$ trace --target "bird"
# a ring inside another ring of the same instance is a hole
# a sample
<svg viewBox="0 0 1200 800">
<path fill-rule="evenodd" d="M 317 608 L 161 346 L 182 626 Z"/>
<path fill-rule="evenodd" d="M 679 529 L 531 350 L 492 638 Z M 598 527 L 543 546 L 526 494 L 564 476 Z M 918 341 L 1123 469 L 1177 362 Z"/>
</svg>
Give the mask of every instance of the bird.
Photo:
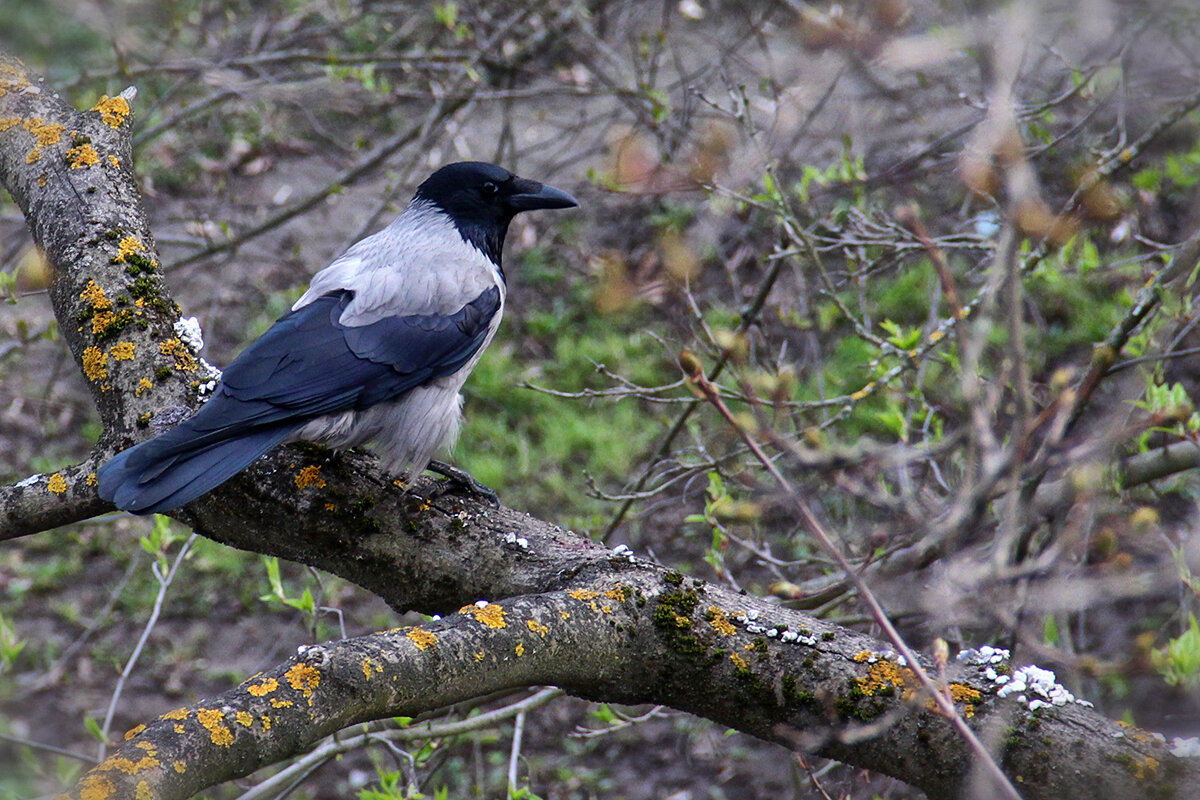
<svg viewBox="0 0 1200 800">
<path fill-rule="evenodd" d="M 424 470 L 438 450 L 453 443 L 461 426 L 462 386 L 497 330 L 505 307 L 506 281 L 501 259 L 510 220 L 523 211 L 577 207 L 578 201 L 566 191 L 518 176 L 495 164 L 470 161 L 444 165 L 420 184 L 408 206 L 387 226 L 353 245 L 311 279 L 307 290 L 283 316 L 227 366 L 209 398 L 194 414 L 173 428 L 116 454 L 97 471 L 99 497 L 137 515 L 175 510 L 221 485 L 277 445 L 307 440 L 341 450 L 372 443 L 386 470 L 407 480 Z M 452 478 L 466 472 L 438 470 Z"/>
</svg>

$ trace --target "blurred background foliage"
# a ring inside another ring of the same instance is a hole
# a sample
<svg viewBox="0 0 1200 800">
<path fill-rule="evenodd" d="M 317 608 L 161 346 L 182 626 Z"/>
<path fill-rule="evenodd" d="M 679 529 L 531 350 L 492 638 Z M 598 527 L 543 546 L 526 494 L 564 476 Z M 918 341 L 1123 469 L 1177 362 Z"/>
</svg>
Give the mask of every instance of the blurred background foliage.
<svg viewBox="0 0 1200 800">
<path fill-rule="evenodd" d="M 466 424 L 454 457 L 511 505 L 703 576 L 867 630 L 873 625 L 727 421 L 702 402 L 676 364 L 686 350 L 711 376 L 742 429 L 762 442 L 838 536 L 914 646 L 998 644 L 1057 672 L 1061 682 L 1111 715 L 1181 736 L 1197 732 L 1196 474 L 1180 465 L 1133 481 L 1122 466 L 1196 441 L 1197 339 L 1192 265 L 1172 248 L 1195 235 L 1200 164 L 1200 11 L 1184 0 L 999 3 L 869 0 L 857 3 L 537 0 L 523 4 L 352 0 L 122 2 L 0 0 L 0 46 L 30 63 L 78 107 L 136 86 L 135 161 L 168 280 L 185 313 L 202 321 L 209 360 L 220 366 L 285 310 L 315 270 L 400 210 L 418 181 L 444 161 L 488 159 L 575 192 L 580 211 L 517 221 L 505 257 L 511 292 L 504 326 L 467 386 Z M 304 643 L 396 625 L 383 604 L 337 578 L 223 548 L 165 522 L 116 515 L 3 545 L 0 566 L 0 798 L 38 798 L 79 774 L 109 738 L 144 719 L 232 685 Z M 508 786 L 514 721 L 447 739 L 366 744 L 339 758 L 298 762 L 292 797 L 516 796 L 588 798 L 789 796 L 914 797 L 913 789 L 834 764 L 792 759 L 749 738 L 657 709 L 620 709 L 559 698 L 524 717 L 518 785 Z M 48 276 L 15 205 L 0 201 L 0 479 L 14 481 L 82 459 L 102 432 L 44 297 Z M 430 715 L 458 718 L 525 698 L 520 693 Z M 246 787 L 227 786 L 208 796 L 238 798 Z"/>
</svg>

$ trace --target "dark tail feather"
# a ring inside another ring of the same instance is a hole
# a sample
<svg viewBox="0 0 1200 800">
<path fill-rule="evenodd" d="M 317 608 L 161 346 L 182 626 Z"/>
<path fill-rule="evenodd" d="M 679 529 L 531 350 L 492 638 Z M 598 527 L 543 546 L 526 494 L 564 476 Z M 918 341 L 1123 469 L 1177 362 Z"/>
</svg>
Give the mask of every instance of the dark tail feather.
<svg viewBox="0 0 1200 800">
<path fill-rule="evenodd" d="M 187 448 L 188 440 L 196 435 L 182 426 L 121 452 L 103 466 L 97 473 L 99 495 L 122 509 L 138 514 L 156 513 L 177 508 L 224 483 L 262 455 L 286 439 L 295 429 L 295 425 L 275 426 L 247 432 L 237 437 L 201 444 L 196 448 Z"/>
</svg>

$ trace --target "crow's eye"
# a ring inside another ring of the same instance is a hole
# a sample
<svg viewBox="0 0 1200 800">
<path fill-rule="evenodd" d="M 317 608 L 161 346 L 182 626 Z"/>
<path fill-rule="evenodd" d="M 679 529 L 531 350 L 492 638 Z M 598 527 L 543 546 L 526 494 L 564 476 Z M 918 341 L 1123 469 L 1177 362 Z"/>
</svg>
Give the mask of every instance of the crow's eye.
<svg viewBox="0 0 1200 800">
<path fill-rule="evenodd" d="M 482 194 L 486 197 L 494 197 L 499 191 L 497 184 L 488 180 L 487 182 L 483 183 L 481 187 Z"/>
</svg>

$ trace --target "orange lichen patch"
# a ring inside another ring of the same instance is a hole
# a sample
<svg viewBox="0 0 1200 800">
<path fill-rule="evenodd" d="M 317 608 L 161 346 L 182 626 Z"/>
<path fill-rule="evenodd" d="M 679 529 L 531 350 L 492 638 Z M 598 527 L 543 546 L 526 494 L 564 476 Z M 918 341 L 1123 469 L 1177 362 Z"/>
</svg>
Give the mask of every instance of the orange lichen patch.
<svg viewBox="0 0 1200 800">
<path fill-rule="evenodd" d="M 92 318 L 92 334 L 98 337 L 116 321 L 115 313 L 105 310 L 103 311 L 97 311 Z"/>
<path fill-rule="evenodd" d="M 252 695 L 258 697 L 264 696 L 277 690 L 279 685 L 277 680 L 273 678 L 268 678 L 260 683 L 247 686 L 247 691 Z"/>
<path fill-rule="evenodd" d="M 126 757 L 120 756 L 110 757 L 96 766 L 95 771 L 100 772 L 121 772 L 128 775 L 135 775 L 146 770 L 154 769 L 160 766 L 160 762 L 156 757 L 156 751 L 153 745 L 148 743 L 141 743 L 149 746 L 143 748 L 147 753 L 136 761 Z"/>
<path fill-rule="evenodd" d="M 85 480 L 85 484 L 90 487 L 94 487 L 98 484 L 97 473 L 93 472 L 88 475 Z"/>
<path fill-rule="evenodd" d="M 294 480 L 295 484 L 298 489 L 304 489 L 310 486 L 314 486 L 317 488 L 324 488 L 327 484 L 324 478 L 320 476 L 321 468 L 319 465 L 310 465 L 302 469 L 295 475 Z"/>
<path fill-rule="evenodd" d="M 505 628 L 507 624 L 505 617 L 506 611 L 499 605 L 484 601 L 483 605 L 476 604 L 465 606 L 459 610 L 459 613 L 471 615 L 479 622 L 493 629 Z"/>
<path fill-rule="evenodd" d="M 362 667 L 364 675 L 369 681 L 373 675 L 383 673 L 383 666 L 373 658 L 367 657 L 362 660 Z"/>
<path fill-rule="evenodd" d="M 435 634 L 427 630 L 419 628 L 413 628 L 406 632 L 406 637 L 420 650 L 425 650 L 437 644 L 438 638 Z"/>
<path fill-rule="evenodd" d="M 20 117 L 5 117 L 0 119 L 0 132 L 3 132 L 22 123 Z"/>
<path fill-rule="evenodd" d="M 870 651 L 863 650 L 857 653 L 853 657 L 853 661 L 861 663 L 868 661 L 874 654 Z"/>
<path fill-rule="evenodd" d="M 515 654 L 519 657 L 523 657 L 525 650 L 524 643 L 518 643 L 515 648 Z"/>
<path fill-rule="evenodd" d="M 253 716 L 249 713 L 245 711 L 238 711 L 235 716 L 236 722 L 244 727 L 250 727 L 253 723 Z"/>
<path fill-rule="evenodd" d="M 482 651 L 477 651 L 473 656 L 474 663 L 478 663 L 484 660 L 486 654 Z"/>
<path fill-rule="evenodd" d="M 60 124 L 46 124 L 42 118 L 36 117 L 25 120 L 22 126 L 34 136 L 37 141 L 34 147 L 26 156 L 26 164 L 33 164 L 42 158 L 42 148 L 55 144 L 61 141 L 64 126 Z"/>
<path fill-rule="evenodd" d="M 80 298 L 91 305 L 95 311 L 108 310 L 113 308 L 113 303 L 105 294 L 102 288 L 97 285 L 94 280 L 89 280 L 83 291 L 80 294 Z"/>
<path fill-rule="evenodd" d="M 549 630 L 548 626 L 534 619 L 530 619 L 526 621 L 527 627 L 533 632 L 544 638 L 548 634 Z"/>
<path fill-rule="evenodd" d="M 916 678 L 911 669 L 899 666 L 893 662 L 885 659 L 881 659 L 871 664 L 865 677 L 856 679 L 856 685 L 863 695 L 870 696 L 877 694 L 885 690 L 901 690 L 901 696 L 906 699 L 912 697 L 916 692 Z"/>
<path fill-rule="evenodd" d="M 224 723 L 224 713 L 218 709 L 207 709 L 201 708 L 196 711 L 197 718 L 201 725 L 209 731 L 211 741 L 218 746 L 228 747 L 234 743 L 234 737 L 232 732 Z"/>
<path fill-rule="evenodd" d="M 134 389 L 135 397 L 140 397 L 143 392 L 153 387 L 153 383 L 147 378 L 142 378 Z"/>
<path fill-rule="evenodd" d="M 55 473 L 49 477 L 47 487 L 48 491 L 57 495 L 63 495 L 67 490 L 67 484 L 65 478 L 59 473 Z"/>
<path fill-rule="evenodd" d="M 135 345 L 131 342 L 119 342 L 108 349 L 109 355 L 115 360 L 120 361 L 131 360 L 135 357 L 136 351 Z"/>
<path fill-rule="evenodd" d="M 620 602 L 624 602 L 628 600 L 631 593 L 630 587 L 624 585 L 618 584 L 603 593 L 605 597 Z"/>
<path fill-rule="evenodd" d="M 100 157 L 96 150 L 89 144 L 84 144 L 76 147 L 69 148 L 66 152 L 65 156 L 71 169 L 81 169 L 96 165 L 100 162 Z"/>
<path fill-rule="evenodd" d="M 260 719 L 261 724 L 264 731 L 267 731 L 271 729 L 272 723 L 271 718 L 267 715 L 263 714 Z"/>
<path fill-rule="evenodd" d="M 1129 770 L 1138 781 L 1143 781 L 1152 776 L 1158 769 L 1158 759 L 1147 755 L 1146 758 L 1134 758 L 1129 760 Z"/>
<path fill-rule="evenodd" d="M 186 764 L 179 760 L 173 761 L 173 769 L 179 774 L 183 774 L 186 772 L 187 768 Z"/>
<path fill-rule="evenodd" d="M 310 665 L 303 663 L 294 664 L 285 674 L 285 677 L 292 688 L 300 692 L 307 699 L 310 706 L 312 705 L 312 698 L 313 692 L 319 684 L 321 679 L 320 671 Z"/>
<path fill-rule="evenodd" d="M 119 168 L 120 162 L 118 158 L 114 155 L 111 154 L 107 156 L 109 162 L 111 166 L 115 168 Z"/>
<path fill-rule="evenodd" d="M 730 659 L 739 670 L 743 670 L 748 669 L 749 665 L 745 658 L 736 653 L 730 654 Z"/>
<path fill-rule="evenodd" d="M 180 735 L 184 734 L 186 729 L 184 725 L 180 723 L 176 723 L 173 727 L 173 731 L 177 734 Z"/>
<path fill-rule="evenodd" d="M 289 700 L 283 700 L 271 697 L 270 704 L 273 708 L 288 708 L 294 705 L 293 701 Z"/>
<path fill-rule="evenodd" d="M 104 123 L 116 130 L 121 124 L 131 113 L 130 104 L 122 97 L 111 97 L 104 94 L 91 110 L 99 112 Z"/>
<path fill-rule="evenodd" d="M 116 786 L 111 779 L 93 772 L 84 777 L 81 782 L 79 796 L 81 800 L 107 800 L 113 796 L 116 790 Z"/>
<path fill-rule="evenodd" d="M 181 707 L 179 708 L 161 715 L 160 719 L 167 720 L 186 720 L 189 715 L 189 710 L 185 707 Z"/>
<path fill-rule="evenodd" d="M 730 636 L 736 634 L 737 630 L 729 621 L 728 616 L 724 610 L 716 606 L 710 606 L 707 610 L 706 617 L 713 628 L 723 635 Z"/>
<path fill-rule="evenodd" d="M 86 377 L 93 381 L 100 381 L 108 378 L 107 365 L 107 357 L 103 351 L 94 346 L 89 346 L 84 351 L 82 357 L 82 367 Z"/>
<path fill-rule="evenodd" d="M 147 781 L 143 780 L 138 782 L 135 788 L 135 800 L 152 800 L 154 796 L 154 793 Z"/>
<path fill-rule="evenodd" d="M 38 145 L 43 147 L 58 143 L 62 137 L 64 126 L 56 123 L 47 124 L 40 118 L 32 118 L 25 121 L 23 126 L 38 139 Z"/>
<path fill-rule="evenodd" d="M 192 372 L 199 368 L 195 358 L 179 338 L 171 338 L 160 343 L 159 347 L 161 354 L 173 356 L 175 360 L 175 368 L 180 371 Z"/>
<path fill-rule="evenodd" d="M 118 242 L 118 254 L 112 258 L 112 263 L 125 262 L 129 255 L 134 255 L 146 249 L 144 245 L 135 237 L 131 235 L 127 235 Z"/>
<path fill-rule="evenodd" d="M 958 683 L 951 683 L 949 686 L 949 692 L 952 699 L 955 703 L 963 705 L 963 716 L 969 719 L 973 717 L 975 713 L 975 705 L 981 698 L 981 693 L 977 690 L 969 685 Z"/>
<path fill-rule="evenodd" d="M 569 620 L 571 616 L 569 612 L 560 609 L 559 611 L 560 617 L 564 620 Z"/>
<path fill-rule="evenodd" d="M 574 599 L 586 602 L 594 599 L 600 595 L 598 591 L 587 589 L 576 589 L 568 592 L 568 595 Z"/>
<path fill-rule="evenodd" d="M 147 726 L 144 724 L 140 724 L 126 731 L 123 738 L 127 741 L 132 739 L 145 730 Z"/>
<path fill-rule="evenodd" d="M 323 508 L 327 511 L 333 511 L 336 509 L 336 505 L 331 502 L 326 502 Z"/>
</svg>

